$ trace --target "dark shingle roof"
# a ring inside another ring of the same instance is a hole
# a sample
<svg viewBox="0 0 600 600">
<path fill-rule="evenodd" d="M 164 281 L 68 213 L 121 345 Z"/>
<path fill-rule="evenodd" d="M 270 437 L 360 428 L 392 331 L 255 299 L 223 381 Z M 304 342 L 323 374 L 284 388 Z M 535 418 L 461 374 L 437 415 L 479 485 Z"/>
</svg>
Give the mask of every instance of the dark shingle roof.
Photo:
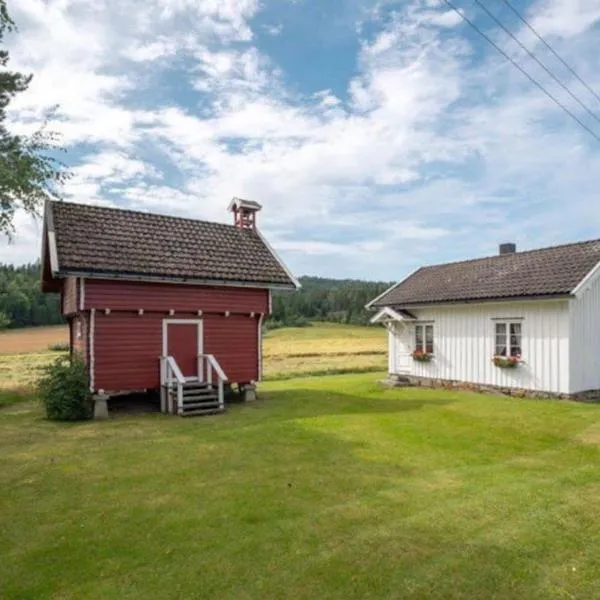
<svg viewBox="0 0 600 600">
<path fill-rule="evenodd" d="M 78 271 L 101 274 L 130 275 L 205 281 L 239 282 L 294 287 L 293 280 L 258 233 L 251 230 L 242 230 L 230 225 L 127 210 L 62 202 L 51 202 L 49 218 L 56 237 L 59 273 Z"/>
<path fill-rule="evenodd" d="M 600 261 L 600 240 L 591 241 L 511 254 L 421 268 L 372 303 L 373 307 L 390 306 L 404 306 L 427 303 L 459 302 L 464 301 L 566 295 L 570 294 L 585 277 Z"/>
</svg>

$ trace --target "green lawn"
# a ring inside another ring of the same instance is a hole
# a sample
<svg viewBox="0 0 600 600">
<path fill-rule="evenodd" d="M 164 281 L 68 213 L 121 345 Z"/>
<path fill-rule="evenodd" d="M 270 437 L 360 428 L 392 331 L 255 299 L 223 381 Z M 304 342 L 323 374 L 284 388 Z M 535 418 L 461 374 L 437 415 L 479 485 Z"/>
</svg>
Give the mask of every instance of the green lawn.
<svg viewBox="0 0 600 600">
<path fill-rule="evenodd" d="M 0 598 L 7 599 L 180 599 L 371 599 L 546 599 L 600 598 L 600 406 L 553 401 L 535 401 L 418 389 L 384 390 L 376 385 L 377 374 L 366 374 L 265 383 L 261 399 L 254 404 L 232 406 L 224 416 L 185 419 L 161 415 L 124 415 L 109 421 L 69 425 L 45 422 L 35 403 L 22 403 L 0 408 Z"/>
</svg>

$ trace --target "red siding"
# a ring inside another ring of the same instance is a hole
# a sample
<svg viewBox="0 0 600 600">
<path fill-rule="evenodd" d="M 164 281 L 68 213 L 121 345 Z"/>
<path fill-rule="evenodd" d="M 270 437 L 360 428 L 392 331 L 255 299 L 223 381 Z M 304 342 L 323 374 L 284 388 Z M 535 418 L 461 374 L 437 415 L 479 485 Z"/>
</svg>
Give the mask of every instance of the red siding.
<svg viewBox="0 0 600 600">
<path fill-rule="evenodd" d="M 78 295 L 77 291 L 78 287 L 78 279 L 74 277 L 68 277 L 63 280 L 62 291 L 62 309 L 63 315 L 69 315 L 78 312 L 78 308 L 77 303 L 78 299 Z"/>
<path fill-rule="evenodd" d="M 95 357 L 94 386 L 96 390 L 101 389 L 109 391 L 155 388 L 160 386 L 159 357 L 162 353 L 162 323 L 165 318 L 198 319 L 197 315 L 180 313 L 171 318 L 161 313 L 125 313 L 111 312 L 108 316 L 97 310 L 95 317 L 94 352 Z M 231 382 L 240 383 L 258 379 L 258 316 L 251 318 L 245 314 L 228 316 L 213 314 L 203 316 L 204 332 L 204 353 L 214 354 Z M 196 346 L 190 343 L 190 354 L 196 355 Z M 86 299 L 90 289 L 86 284 Z"/>
<path fill-rule="evenodd" d="M 94 344 L 94 388 L 114 391 L 123 390 L 133 390 L 147 388 L 158 388 L 160 384 L 159 367 L 159 358 L 162 353 L 162 320 L 165 316 L 157 314 L 141 315 L 129 313 L 113 313 L 106 315 L 100 311 L 95 313 Z"/>
<path fill-rule="evenodd" d="M 217 315 L 209 315 L 204 320 L 204 353 L 215 355 L 230 381 L 241 383 L 258 380 L 258 318 L 252 318 L 241 315 L 233 315 L 228 318 Z"/>
<path fill-rule="evenodd" d="M 167 284 L 85 279 L 85 308 L 120 310 L 138 310 L 167 312 L 172 309 L 176 312 L 196 313 L 200 310 L 206 313 L 211 312 L 268 313 L 268 289 L 224 287 L 213 287 L 178 284 Z"/>
</svg>

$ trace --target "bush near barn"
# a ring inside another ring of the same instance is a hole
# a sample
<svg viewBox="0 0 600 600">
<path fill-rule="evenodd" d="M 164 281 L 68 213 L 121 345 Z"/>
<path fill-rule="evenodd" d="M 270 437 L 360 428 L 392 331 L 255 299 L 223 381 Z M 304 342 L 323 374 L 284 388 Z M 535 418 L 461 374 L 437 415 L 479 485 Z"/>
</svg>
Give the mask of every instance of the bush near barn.
<svg viewBox="0 0 600 600">
<path fill-rule="evenodd" d="M 89 419 L 92 415 L 92 405 L 88 385 L 88 379 L 87 368 L 83 359 L 79 354 L 74 353 L 72 357 L 64 356 L 59 357 L 44 369 L 44 373 L 38 384 L 39 397 L 45 408 L 47 418 L 51 420 L 64 421 L 76 421 Z"/>
</svg>

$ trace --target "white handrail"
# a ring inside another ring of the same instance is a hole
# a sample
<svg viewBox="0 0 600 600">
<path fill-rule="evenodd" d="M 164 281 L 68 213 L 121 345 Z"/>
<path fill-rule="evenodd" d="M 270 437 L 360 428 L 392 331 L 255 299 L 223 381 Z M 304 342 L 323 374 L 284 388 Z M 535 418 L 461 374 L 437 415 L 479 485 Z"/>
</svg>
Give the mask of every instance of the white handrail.
<svg viewBox="0 0 600 600">
<path fill-rule="evenodd" d="M 161 409 L 161 412 L 165 412 L 183 414 L 183 385 L 187 382 L 173 356 L 160 356 Z M 224 396 L 224 384 L 227 380 L 227 376 L 215 356 L 211 354 L 197 354 L 198 370 L 198 380 L 202 381 L 206 375 L 206 382 L 211 388 L 213 385 L 213 372 L 217 379 L 219 407 L 223 411 L 225 407 Z M 177 395 L 177 411 L 174 410 L 173 401 L 173 384 L 175 384 Z"/>
<path fill-rule="evenodd" d="M 161 370 L 161 411 L 173 413 L 172 398 L 170 392 L 173 383 L 176 383 L 177 395 L 177 411 L 180 415 L 183 411 L 183 386 L 185 379 L 173 356 L 160 356 Z M 167 402 L 170 405 L 167 407 Z"/>
<path fill-rule="evenodd" d="M 212 376 L 213 370 L 218 379 L 218 396 L 220 409 L 223 410 L 225 406 L 224 399 L 224 382 L 227 381 L 227 377 L 224 371 L 214 355 L 210 354 L 201 354 L 197 356 L 202 359 L 200 364 L 204 365 L 204 361 L 206 361 L 206 379 L 209 386 L 212 386 Z"/>
<path fill-rule="evenodd" d="M 182 384 L 185 383 L 185 379 L 175 360 L 173 356 L 168 356 L 167 361 L 176 378 L 178 382 Z"/>
<path fill-rule="evenodd" d="M 227 380 L 227 376 L 220 365 L 216 359 L 214 355 L 210 354 L 206 355 L 207 361 L 212 367 L 217 375 L 219 379 L 224 381 Z"/>
</svg>

